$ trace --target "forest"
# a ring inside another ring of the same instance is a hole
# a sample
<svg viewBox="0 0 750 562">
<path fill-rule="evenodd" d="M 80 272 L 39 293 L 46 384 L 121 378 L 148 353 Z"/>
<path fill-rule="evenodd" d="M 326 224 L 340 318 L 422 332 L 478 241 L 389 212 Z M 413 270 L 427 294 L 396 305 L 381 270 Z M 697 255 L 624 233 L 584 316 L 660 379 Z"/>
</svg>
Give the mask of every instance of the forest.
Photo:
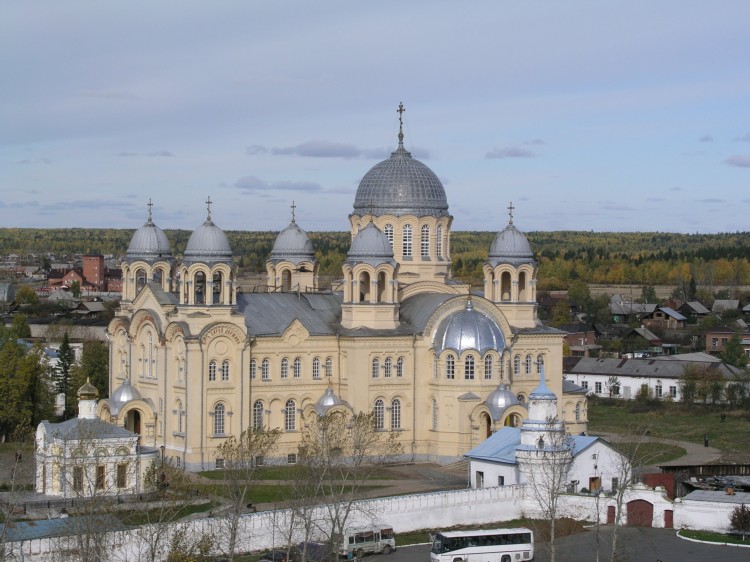
<svg viewBox="0 0 750 562">
<path fill-rule="evenodd" d="M 526 233 L 539 265 L 539 290 L 564 290 L 574 281 L 602 284 L 675 285 L 688 284 L 692 278 L 699 287 L 750 285 L 750 232 L 707 234 L 692 234 L 649 232 L 629 232 L 540 231 Z M 0 228 L 0 255 L 15 254 L 21 256 L 54 254 L 57 259 L 75 254 L 96 253 L 123 256 L 134 231 L 125 229 L 36 229 Z M 451 237 L 451 253 L 454 277 L 476 284 L 482 284 L 482 267 L 496 232 L 454 231 Z M 261 232 L 225 231 L 240 268 L 247 273 L 265 272 L 265 263 L 278 233 L 270 231 Z M 316 250 L 321 275 L 338 276 L 350 244 L 349 232 L 310 232 L 309 236 Z M 165 230 L 176 256 L 183 252 L 191 233 L 187 230 Z"/>
</svg>

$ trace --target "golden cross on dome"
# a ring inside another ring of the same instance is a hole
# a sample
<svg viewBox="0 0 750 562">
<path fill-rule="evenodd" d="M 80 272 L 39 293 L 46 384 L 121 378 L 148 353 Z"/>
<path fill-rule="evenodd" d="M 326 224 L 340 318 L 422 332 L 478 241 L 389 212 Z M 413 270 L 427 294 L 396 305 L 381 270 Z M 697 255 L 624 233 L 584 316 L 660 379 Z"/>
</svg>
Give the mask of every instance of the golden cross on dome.
<svg viewBox="0 0 750 562">
<path fill-rule="evenodd" d="M 291 205 L 292 215 L 292 223 L 295 223 L 295 212 L 296 206 L 294 200 Z"/>
<path fill-rule="evenodd" d="M 206 202 L 208 215 L 208 220 L 212 219 L 211 218 L 211 206 L 212 202 L 210 197 L 209 195 Z"/>
<path fill-rule="evenodd" d="M 148 220 L 151 221 L 152 219 L 152 210 L 153 204 L 151 198 L 149 198 L 149 201 L 147 205 L 148 209 Z"/>
<path fill-rule="evenodd" d="M 507 208 L 509 212 L 509 224 L 513 224 L 513 211 L 515 208 L 511 202 Z"/>
</svg>

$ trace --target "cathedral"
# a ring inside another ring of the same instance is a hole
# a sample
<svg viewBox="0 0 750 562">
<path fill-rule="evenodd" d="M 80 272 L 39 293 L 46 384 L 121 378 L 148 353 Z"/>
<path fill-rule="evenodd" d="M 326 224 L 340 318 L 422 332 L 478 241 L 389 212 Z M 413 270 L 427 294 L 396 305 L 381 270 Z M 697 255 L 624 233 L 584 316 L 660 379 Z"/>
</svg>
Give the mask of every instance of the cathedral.
<svg viewBox="0 0 750 562">
<path fill-rule="evenodd" d="M 405 460 L 453 462 L 503 426 L 518 427 L 528 416 L 527 401 L 545 371 L 549 387 L 558 397 L 557 416 L 575 434 L 586 430 L 586 391 L 562 379 L 563 332 L 543 325 L 536 315 L 537 265 L 526 237 L 514 224 L 511 204 L 508 225 L 495 236 L 484 265 L 484 288 L 477 290 L 451 277 L 451 230 L 453 223 L 443 185 L 435 173 L 406 150 L 401 126 L 397 147 L 390 157 L 370 168 L 359 184 L 350 216 L 351 244 L 338 281 L 327 288 L 319 284 L 315 248 L 292 212 L 291 223 L 280 232 L 266 262 L 267 286 L 258 292 L 240 293 L 233 253 L 224 231 L 213 222 L 209 197 L 207 219 L 192 233 L 182 256 L 175 256 L 163 231 L 153 222 L 150 204 L 147 222 L 134 233 L 122 265 L 123 288 L 120 307 L 107 329 L 110 342 L 110 396 L 97 404 L 97 416 L 140 435 L 142 445 L 159 448 L 177 465 L 194 471 L 223 467 L 216 449 L 226 438 L 252 426 L 281 429 L 277 462 L 296 463 L 297 444 L 308 421 L 333 409 L 373 412 L 377 430 L 399 432 Z"/>
</svg>

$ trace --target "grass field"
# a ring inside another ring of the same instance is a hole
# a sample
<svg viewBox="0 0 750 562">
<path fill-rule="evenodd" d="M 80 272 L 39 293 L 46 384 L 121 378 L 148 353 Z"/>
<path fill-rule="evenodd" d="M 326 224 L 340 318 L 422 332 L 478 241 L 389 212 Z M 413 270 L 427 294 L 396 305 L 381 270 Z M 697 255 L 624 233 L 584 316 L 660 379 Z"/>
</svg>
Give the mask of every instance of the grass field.
<svg viewBox="0 0 750 562">
<path fill-rule="evenodd" d="M 636 401 L 616 400 L 590 398 L 588 410 L 589 428 L 590 433 L 605 432 L 621 435 L 649 433 L 650 437 L 692 442 L 703 445 L 704 436 L 708 435 L 709 445 L 722 450 L 722 458 L 740 461 L 750 462 L 750 439 L 746 438 L 750 431 L 750 415 L 747 411 L 729 410 L 715 406 L 697 404 L 691 405 L 676 403 L 653 401 L 643 404 Z"/>
</svg>

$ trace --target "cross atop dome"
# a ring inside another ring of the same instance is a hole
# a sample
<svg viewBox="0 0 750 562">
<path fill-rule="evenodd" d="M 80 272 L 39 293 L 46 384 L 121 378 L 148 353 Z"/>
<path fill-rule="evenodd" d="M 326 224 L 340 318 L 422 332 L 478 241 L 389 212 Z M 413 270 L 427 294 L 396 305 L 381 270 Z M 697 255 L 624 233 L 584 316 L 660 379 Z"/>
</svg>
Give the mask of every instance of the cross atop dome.
<svg viewBox="0 0 750 562">
<path fill-rule="evenodd" d="M 207 208 L 207 220 L 211 221 L 211 206 L 212 202 L 210 197 L 209 195 L 206 202 Z"/>
<path fill-rule="evenodd" d="M 513 211 L 515 208 L 512 203 L 511 201 L 509 205 L 507 208 L 509 212 L 509 224 L 513 225 Z"/>
<path fill-rule="evenodd" d="M 296 222 L 295 216 L 295 212 L 296 206 L 294 201 L 293 200 L 291 206 L 292 214 L 292 218 L 291 222 L 294 223 Z"/>
<path fill-rule="evenodd" d="M 147 205 L 148 209 L 148 222 L 152 222 L 152 210 L 153 204 L 151 198 L 149 198 L 149 201 Z"/>
<path fill-rule="evenodd" d="M 399 141 L 399 144 L 402 148 L 403 144 L 404 135 L 403 132 L 403 113 L 406 111 L 402 101 L 400 102 L 397 111 L 399 114 L 399 133 L 398 137 Z"/>
</svg>

